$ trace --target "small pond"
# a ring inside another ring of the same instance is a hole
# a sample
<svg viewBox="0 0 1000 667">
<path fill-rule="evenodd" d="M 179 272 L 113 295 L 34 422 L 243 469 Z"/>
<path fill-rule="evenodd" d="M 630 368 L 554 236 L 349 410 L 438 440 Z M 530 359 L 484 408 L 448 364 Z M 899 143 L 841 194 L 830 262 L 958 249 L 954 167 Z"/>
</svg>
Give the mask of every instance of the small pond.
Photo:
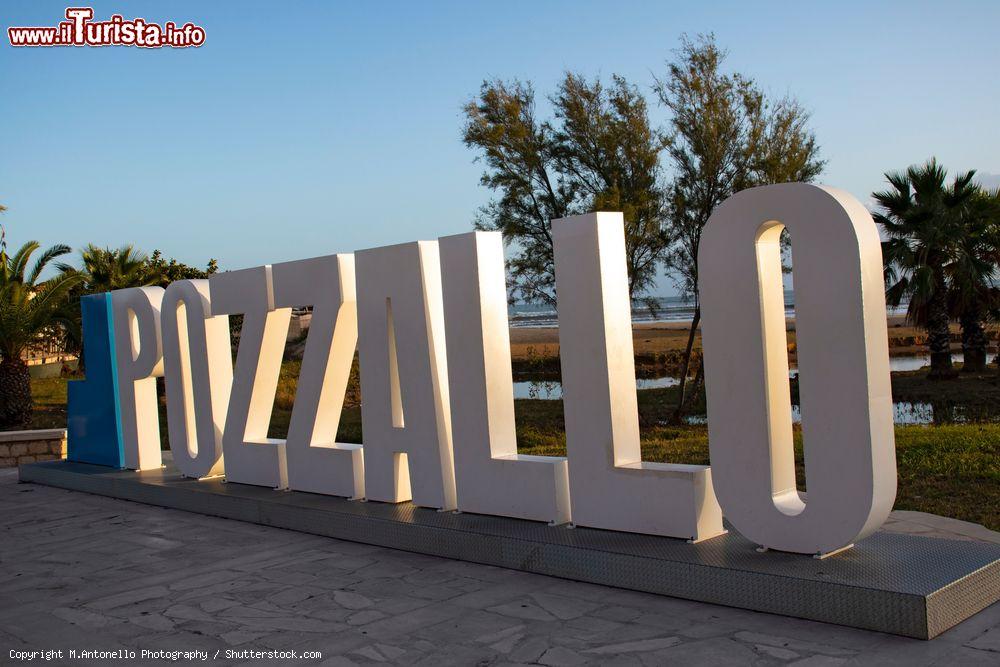
<svg viewBox="0 0 1000 667">
<path fill-rule="evenodd" d="M 1000 415 L 981 413 L 965 406 L 950 404 L 935 405 L 931 403 L 902 401 L 893 403 L 895 424 L 920 424 L 986 421 L 998 421 Z M 561 383 L 557 380 L 514 381 L 514 397 L 518 399 L 557 400 L 562 398 Z M 914 371 L 929 365 L 929 356 L 890 357 L 890 370 L 894 372 Z M 676 377 L 636 379 L 637 390 L 677 386 L 680 382 Z M 792 418 L 795 423 L 801 423 L 801 413 L 798 405 L 792 405 Z M 689 423 L 705 423 L 706 415 L 694 415 L 688 418 Z M 952 356 L 954 362 L 961 362 L 961 355 L 957 354 Z M 793 368 L 790 373 L 791 378 L 797 374 L 797 370 Z"/>
</svg>

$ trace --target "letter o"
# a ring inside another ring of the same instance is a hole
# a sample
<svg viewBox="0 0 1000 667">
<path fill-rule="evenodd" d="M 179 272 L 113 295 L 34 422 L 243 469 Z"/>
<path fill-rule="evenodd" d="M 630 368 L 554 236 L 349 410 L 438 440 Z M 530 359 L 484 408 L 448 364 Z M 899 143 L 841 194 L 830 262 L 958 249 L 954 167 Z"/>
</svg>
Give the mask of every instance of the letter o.
<svg viewBox="0 0 1000 667">
<path fill-rule="evenodd" d="M 832 188 L 796 183 L 753 188 L 736 194 L 715 210 L 703 232 L 699 253 L 699 281 L 712 473 L 722 511 L 740 533 L 761 546 L 790 552 L 825 554 L 844 548 L 875 531 L 889 515 L 896 493 L 896 469 L 881 248 L 878 231 L 868 211 L 848 193 Z M 794 284 L 800 399 L 808 497 L 796 491 L 779 237 L 783 226 L 790 231 L 794 253 Z"/>
<path fill-rule="evenodd" d="M 163 296 L 161 318 L 169 439 L 175 465 L 185 477 L 200 478 L 223 473 L 222 439 L 232 382 L 232 368 L 228 316 L 211 316 L 208 280 L 182 280 L 171 283 Z"/>
</svg>

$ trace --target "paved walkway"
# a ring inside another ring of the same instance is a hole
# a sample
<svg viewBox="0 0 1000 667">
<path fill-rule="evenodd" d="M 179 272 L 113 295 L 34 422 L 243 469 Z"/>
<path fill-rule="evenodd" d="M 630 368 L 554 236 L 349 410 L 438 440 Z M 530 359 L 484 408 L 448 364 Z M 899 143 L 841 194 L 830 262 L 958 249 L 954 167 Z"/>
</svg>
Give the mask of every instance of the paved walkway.
<svg viewBox="0 0 1000 667">
<path fill-rule="evenodd" d="M 141 663 L 139 650 L 207 651 L 209 664 L 275 664 L 342 665 L 385 663 L 428 665 L 752 665 L 1000 665 L 1000 603 L 929 642 L 575 582 L 364 545 L 17 482 L 16 470 L 3 470 L 0 479 L 0 664 L 17 664 L 10 651 L 64 649 L 62 664 L 116 664 L 107 660 L 69 661 L 68 650 L 134 649 L 137 657 L 117 664 Z M 895 529 L 962 535 L 959 524 L 926 526 L 897 515 Z M 247 650 L 321 652 L 322 657 L 280 660 L 240 653 Z"/>
</svg>

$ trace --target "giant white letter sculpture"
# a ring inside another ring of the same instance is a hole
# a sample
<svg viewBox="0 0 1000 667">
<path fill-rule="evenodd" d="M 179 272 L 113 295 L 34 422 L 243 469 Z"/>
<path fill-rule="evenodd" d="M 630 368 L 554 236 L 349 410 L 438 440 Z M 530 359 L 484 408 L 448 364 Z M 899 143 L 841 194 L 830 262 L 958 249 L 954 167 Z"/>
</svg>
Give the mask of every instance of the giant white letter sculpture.
<svg viewBox="0 0 1000 667">
<path fill-rule="evenodd" d="M 365 493 L 368 500 L 398 503 L 412 499 L 417 505 L 442 509 L 455 509 L 455 489 L 439 254 L 437 242 L 422 241 L 355 252 L 358 287 L 359 348 L 362 392 L 362 419 L 365 461 Z"/>
<path fill-rule="evenodd" d="M 364 470 L 362 445 L 335 442 L 358 336 L 353 254 L 340 254 L 272 265 L 275 307 L 313 306 L 313 310 L 307 337 L 285 446 L 289 489 L 356 498 L 364 497 Z"/>
<path fill-rule="evenodd" d="M 137 470 L 157 469 L 162 465 L 158 405 L 155 378 L 163 375 L 163 366 L 160 327 L 160 311 L 164 290 L 159 287 L 142 287 L 112 291 L 112 304 L 115 338 L 124 462 L 126 468 Z"/>
<path fill-rule="evenodd" d="M 703 322 L 711 461 L 719 499 L 726 515 L 742 534 L 765 547 L 792 552 L 826 554 L 846 547 L 876 530 L 887 517 L 895 496 L 896 483 L 894 442 L 880 238 L 870 215 L 856 199 L 841 190 L 804 184 L 783 184 L 742 191 L 717 208 L 704 230 L 699 251 L 700 296 Z M 797 353 L 808 500 L 796 490 L 791 419 L 779 234 L 787 227 L 793 243 Z"/>
<path fill-rule="evenodd" d="M 552 221 L 558 303 L 559 332 L 572 516 L 576 525 L 704 540 L 724 533 L 721 511 L 714 495 L 711 470 L 706 466 L 643 462 L 641 458 L 633 350 L 630 296 L 628 290 L 622 213 L 594 213 Z"/>
<path fill-rule="evenodd" d="M 161 319 L 169 438 L 175 467 L 186 477 L 200 478 L 223 474 L 223 432 L 232 385 L 233 370 L 228 316 L 212 316 L 208 280 L 182 280 L 170 283 L 163 296 Z"/>
<path fill-rule="evenodd" d="M 443 294 L 448 346 L 448 366 L 457 490 L 458 510 L 562 523 L 569 521 L 569 495 L 566 459 L 562 457 L 519 455 L 517 449 L 502 236 L 497 232 L 472 232 L 439 239 L 444 290 Z"/>
<path fill-rule="evenodd" d="M 715 210 L 700 239 L 699 270 L 712 467 L 642 462 L 622 213 L 597 213 L 552 221 L 567 448 L 567 458 L 517 455 L 502 240 L 498 233 L 472 233 L 213 275 L 209 280 L 116 291 L 101 300 L 89 299 L 95 357 L 108 367 L 99 381 L 115 398 L 89 404 L 78 390 L 69 421 L 76 425 L 72 454 L 80 459 L 147 470 L 161 465 L 155 379 L 166 372 L 169 430 L 176 464 L 184 475 L 199 478 L 224 472 L 228 481 L 433 507 L 699 540 L 723 534 L 722 512 L 744 536 L 765 548 L 823 556 L 845 548 L 879 528 L 891 509 L 897 484 L 879 231 L 862 205 L 843 191 L 804 184 L 782 184 L 740 192 Z M 781 267 L 781 232 L 788 228 L 794 244 L 797 342 L 808 498 L 796 488 Z M 287 441 L 267 437 L 292 306 L 314 306 Z M 360 351 L 364 446 L 335 442 L 355 347 Z M 233 369 L 226 315 L 243 314 L 240 345 Z M 104 451 L 85 436 L 88 423 L 108 434 Z"/>
<path fill-rule="evenodd" d="M 267 437 L 291 312 L 291 308 L 275 308 L 271 276 L 271 266 L 266 266 L 215 274 L 209 279 L 212 314 L 217 315 L 244 314 L 223 441 L 226 481 L 280 488 L 287 486 L 286 463 L 284 441 Z"/>
</svg>

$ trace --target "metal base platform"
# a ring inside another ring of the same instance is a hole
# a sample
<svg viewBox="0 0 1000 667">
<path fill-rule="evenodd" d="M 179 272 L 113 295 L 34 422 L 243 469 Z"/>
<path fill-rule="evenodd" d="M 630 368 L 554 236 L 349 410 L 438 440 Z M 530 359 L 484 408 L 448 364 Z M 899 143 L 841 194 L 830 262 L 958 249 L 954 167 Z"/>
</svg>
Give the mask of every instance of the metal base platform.
<svg viewBox="0 0 1000 667">
<path fill-rule="evenodd" d="M 939 539 L 880 532 L 860 542 L 853 548 L 825 559 L 775 552 L 758 553 L 754 545 L 734 532 L 696 545 L 673 539 L 584 528 L 550 527 L 543 523 L 463 513 L 444 513 L 405 504 L 366 503 L 319 495 L 224 483 L 221 479 L 198 481 L 183 478 L 172 468 L 140 473 L 64 461 L 21 465 L 20 480 L 128 500 L 370 544 L 582 581 L 925 639 L 930 639 L 1000 599 L 1000 545 Z"/>
</svg>

